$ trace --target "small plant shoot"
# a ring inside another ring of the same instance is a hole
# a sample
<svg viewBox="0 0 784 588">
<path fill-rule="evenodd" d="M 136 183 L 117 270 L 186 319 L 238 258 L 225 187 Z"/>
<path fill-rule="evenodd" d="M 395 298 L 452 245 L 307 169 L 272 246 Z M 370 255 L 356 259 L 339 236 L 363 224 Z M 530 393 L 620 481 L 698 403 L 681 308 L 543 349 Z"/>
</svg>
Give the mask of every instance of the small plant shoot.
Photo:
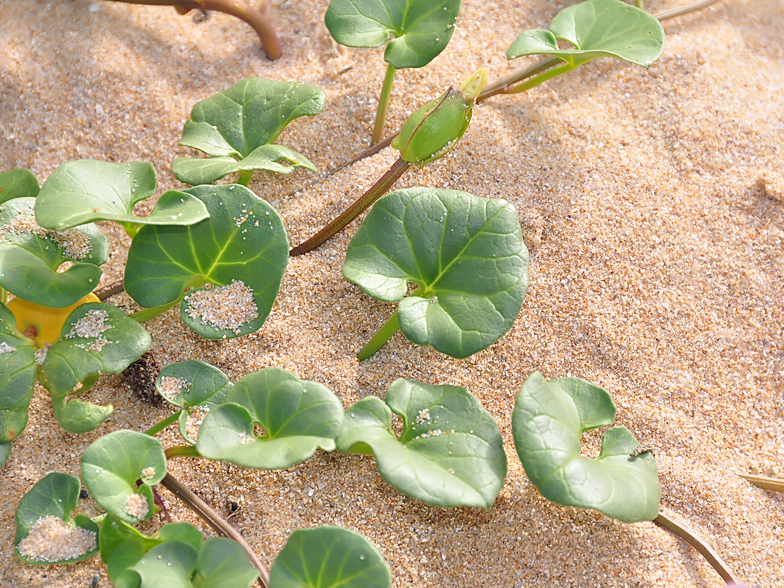
<svg viewBox="0 0 784 588">
<path fill-rule="evenodd" d="M 358 356 L 362 360 L 374 354 L 399 328 L 408 339 L 417 344 L 427 345 L 454 358 L 465 358 L 489 346 L 509 330 L 519 314 L 528 284 L 528 252 L 524 244 L 516 208 L 505 200 L 480 198 L 463 192 L 425 188 L 412 188 L 394 192 L 381 199 L 371 211 L 350 243 L 343 268 L 344 277 L 378 300 L 398 303 L 398 309 Z M 418 286 L 412 296 L 406 296 L 409 282 Z"/>
<path fill-rule="evenodd" d="M 391 576 L 388 566 L 376 549 L 362 536 L 350 530 L 331 526 L 321 526 L 313 528 L 296 530 L 292 533 L 283 549 L 273 563 L 270 572 L 270 588 L 389 588 L 391 584 Z"/>
<path fill-rule="evenodd" d="M 349 408 L 344 415 L 343 427 L 337 441 L 337 449 L 343 453 L 375 454 L 379 472 L 388 483 L 405 494 L 431 505 L 443 507 L 465 506 L 487 508 L 493 504 L 503 484 L 507 469 L 507 463 L 498 426 L 490 415 L 474 397 L 462 387 L 433 385 L 398 378 L 388 389 L 385 403 L 374 396 L 364 398 Z M 392 412 L 403 418 L 403 431 L 398 439 L 392 430 Z"/>
<path fill-rule="evenodd" d="M 183 321 L 203 337 L 210 339 L 233 338 L 255 332 L 263 325 L 277 295 L 288 260 L 288 239 L 281 219 L 275 209 L 244 186 L 237 185 L 205 186 L 188 189 L 187 193 L 202 202 L 209 212 L 209 218 L 192 226 L 168 227 L 145 226 L 135 237 L 129 251 L 124 282 L 126 291 L 144 310 L 136 316 L 147 320 L 182 302 L 180 315 Z"/>
<path fill-rule="evenodd" d="M 653 520 L 658 516 L 661 493 L 655 460 L 649 451 L 633 455 L 640 444 L 624 426 L 613 427 L 604 432 L 600 454 L 595 460 L 580 456 L 582 432 L 614 423 L 616 411 L 611 397 L 604 389 L 578 378 L 560 378 L 547 382 L 538 371 L 525 381 L 517 398 L 512 419 L 514 442 L 527 476 L 545 498 L 559 504 L 593 509 L 611 517 L 628 523 Z"/>
<path fill-rule="evenodd" d="M 168 191 L 161 195 L 149 216 L 136 216 L 133 211 L 136 204 L 152 196 L 156 187 L 157 177 L 152 164 L 146 162 L 114 163 L 91 160 L 79 160 L 65 163 L 58 167 L 43 184 L 35 205 L 36 220 L 44 228 L 61 231 L 80 225 L 101 220 L 113 221 L 122 225 L 132 238 L 142 225 L 190 225 L 207 218 L 208 214 L 203 204 L 191 195 L 180 191 Z"/>
<path fill-rule="evenodd" d="M 395 0 L 331 0 L 325 16 L 325 23 L 332 37 L 340 44 L 351 47 L 376 47 L 387 44 L 384 57 L 388 65 L 381 93 L 371 142 L 375 145 L 381 138 L 396 70 L 404 68 L 420 68 L 428 64 L 445 49 L 452 35 L 462 0 L 406 0 L 402 2 Z"/>
<path fill-rule="evenodd" d="M 255 169 L 287 174 L 300 167 L 316 172 L 316 166 L 300 153 L 273 143 L 290 122 L 299 117 L 316 115 L 324 109 L 325 93 L 320 88 L 300 82 L 282 82 L 253 77 L 245 79 L 228 89 L 196 104 L 185 126 L 180 144 L 203 152 L 211 158 L 177 158 L 172 163 L 172 171 L 177 179 L 189 185 L 210 184 L 231 173 L 239 172 L 238 184 L 247 185 Z"/>
<path fill-rule="evenodd" d="M 75 562 L 91 557 L 97 553 L 99 526 L 89 518 L 83 515 L 72 515 L 78 503 L 81 486 L 79 479 L 71 475 L 53 472 L 38 481 L 33 487 L 21 500 L 16 511 L 16 531 L 14 539 L 14 550 L 17 557 L 30 564 L 37 565 L 49 565 Z"/>
</svg>

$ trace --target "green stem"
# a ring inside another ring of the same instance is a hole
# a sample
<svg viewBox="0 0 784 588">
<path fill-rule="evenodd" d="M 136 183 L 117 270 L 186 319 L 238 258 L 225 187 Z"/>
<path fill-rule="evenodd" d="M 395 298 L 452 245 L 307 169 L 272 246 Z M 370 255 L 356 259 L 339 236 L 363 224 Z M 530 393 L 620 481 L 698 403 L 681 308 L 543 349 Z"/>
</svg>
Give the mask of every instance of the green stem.
<svg viewBox="0 0 784 588">
<path fill-rule="evenodd" d="M 141 323 L 151 320 L 171 309 L 179 304 L 184 297 L 184 292 L 178 298 L 170 303 L 163 305 L 145 309 L 130 314 L 129 317 Z"/>
<path fill-rule="evenodd" d="M 370 189 L 339 216 L 315 235 L 291 250 L 290 256 L 297 256 L 308 252 L 318 247 L 346 226 L 363 211 L 370 206 L 387 191 L 403 174 L 409 168 L 410 164 L 399 157 L 395 162 Z"/>
<path fill-rule="evenodd" d="M 258 584 L 263 588 L 269 588 L 269 575 L 264 565 L 242 535 L 196 494 L 180 482 L 168 472 L 160 484 L 166 488 L 202 519 L 217 533 L 235 541 L 245 550 L 254 566 L 259 572 Z"/>
<path fill-rule="evenodd" d="M 644 1 L 642 0 L 635 0 L 635 5 L 637 8 L 644 9 Z"/>
<path fill-rule="evenodd" d="M 247 187 L 252 176 L 253 172 L 252 170 L 241 170 L 238 177 L 237 182 L 239 184 Z"/>
<path fill-rule="evenodd" d="M 508 87 L 503 93 L 510 94 L 514 94 L 524 92 L 545 82 L 559 75 L 566 73 L 575 69 L 579 65 L 568 63 L 564 63 L 561 65 L 548 70 L 534 78 L 512 87 Z"/>
<path fill-rule="evenodd" d="M 202 457 L 197 451 L 195 446 L 186 445 L 184 446 L 176 446 L 169 448 L 165 450 L 165 455 L 167 460 L 178 457 Z"/>
<path fill-rule="evenodd" d="M 360 351 L 357 356 L 359 361 L 363 361 L 369 358 L 381 349 L 386 342 L 396 333 L 399 328 L 399 322 L 398 311 L 395 311 L 393 315 L 385 322 L 379 330 L 365 346 Z"/>
<path fill-rule="evenodd" d="M 135 237 L 143 225 L 135 223 L 129 222 L 118 222 L 124 229 L 127 235 L 132 239 Z"/>
<path fill-rule="evenodd" d="M 171 424 L 178 420 L 178 419 L 182 411 L 181 409 L 173 414 L 156 424 L 145 432 L 146 435 L 153 436 Z"/>
<path fill-rule="evenodd" d="M 0 301 L 3 305 L 7 305 L 8 294 L 7 290 L 1 287 L 0 288 Z"/>
<path fill-rule="evenodd" d="M 382 137 L 392 88 L 395 76 L 396 70 L 391 64 L 388 64 L 379 100 L 371 141 L 371 145 L 379 142 Z"/>
</svg>

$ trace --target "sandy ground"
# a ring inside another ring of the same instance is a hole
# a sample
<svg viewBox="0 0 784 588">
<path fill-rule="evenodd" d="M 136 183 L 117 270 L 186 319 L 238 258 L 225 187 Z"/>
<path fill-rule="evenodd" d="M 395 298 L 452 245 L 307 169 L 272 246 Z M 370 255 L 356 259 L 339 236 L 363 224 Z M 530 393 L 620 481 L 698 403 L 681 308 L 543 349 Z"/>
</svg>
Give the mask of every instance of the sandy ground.
<svg viewBox="0 0 784 588">
<path fill-rule="evenodd" d="M 451 154 L 422 171 L 409 172 L 397 185 L 458 188 L 484 197 L 503 197 L 516 204 L 531 253 L 531 286 L 516 324 L 498 343 L 466 360 L 454 360 L 395 336 L 376 357 L 360 365 L 353 355 L 393 311 L 341 278 L 340 269 L 351 231 L 290 264 L 272 314 L 258 334 L 225 342 L 202 341 L 171 312 L 147 324 L 160 365 L 196 357 L 220 367 L 234 380 L 253 370 L 275 365 L 330 386 L 346 406 L 367 395 L 381 395 L 396 377 L 466 386 L 496 418 L 504 437 L 510 472 L 496 504 L 487 510 L 431 508 L 397 493 L 380 478 L 370 458 L 323 453 L 288 471 L 257 472 L 205 461 L 174 461 L 170 470 L 226 515 L 233 500 L 242 508 L 231 520 L 269 564 L 294 528 L 329 523 L 361 531 L 383 553 L 398 587 L 716 587 L 722 581 L 692 548 L 651 523 L 624 525 L 596 513 L 548 504 L 525 478 L 511 439 L 511 412 L 520 384 L 536 369 L 549 378 L 573 374 L 603 385 L 615 397 L 619 420 L 645 444 L 657 446 L 664 507 L 693 526 L 747 583 L 770 588 L 784 585 L 784 496 L 748 485 L 735 472 L 784 476 L 784 166 L 784 5 L 778 0 L 727 0 L 707 10 L 667 22 L 664 55 L 649 71 L 610 59 L 599 60 L 523 95 L 490 99 L 479 107 L 463 141 Z M 192 104 L 251 75 L 314 83 L 328 93 L 325 113 L 297 121 L 278 139 L 328 170 L 356 155 L 367 142 L 384 69 L 381 51 L 337 47 L 322 24 L 326 1 L 273 1 L 271 12 L 285 48 L 282 60 L 267 62 L 250 27 L 217 13 L 201 24 L 170 9 L 85 0 L 0 0 L 0 169 L 28 167 L 42 180 L 67 160 L 152 161 L 159 174 L 159 193 L 180 186 L 168 167 L 174 157 L 191 152 L 176 145 Z M 106 568 L 96 559 L 77 565 L 33 568 L 20 563 L 12 554 L 15 506 L 36 480 L 53 470 L 78 474 L 80 452 L 97 437 L 120 428 L 145 429 L 171 412 L 142 402 L 119 376 L 104 376 L 85 399 L 116 406 L 113 416 L 95 432 L 74 437 L 57 428 L 46 392 L 36 389 L 27 429 L 1 473 L 0 585 L 4 586 L 87 587 L 96 572 L 107 587 Z M 525 58 L 508 64 L 503 52 L 522 29 L 545 26 L 568 0 L 466 0 L 453 38 L 446 51 L 425 69 L 398 72 L 387 130 L 397 129 L 410 111 L 482 65 L 496 79 L 529 63 Z M 308 236 L 369 186 L 397 156 L 391 149 L 328 177 L 299 171 L 286 178 L 257 173 L 250 187 L 281 211 L 293 244 Z M 106 225 L 118 250 L 105 269 L 104 284 L 117 280 L 128 241 Z M 685 3 L 680 0 L 650 0 L 645 4 L 655 12 Z M 163 492 L 177 520 L 198 521 Z M 596 454 L 599 434 L 586 435 L 586 452 Z M 171 431 L 161 437 L 166 447 L 178 443 Z M 79 508 L 96 513 L 96 506 L 86 499 Z M 124 294 L 112 302 L 133 309 Z"/>
</svg>

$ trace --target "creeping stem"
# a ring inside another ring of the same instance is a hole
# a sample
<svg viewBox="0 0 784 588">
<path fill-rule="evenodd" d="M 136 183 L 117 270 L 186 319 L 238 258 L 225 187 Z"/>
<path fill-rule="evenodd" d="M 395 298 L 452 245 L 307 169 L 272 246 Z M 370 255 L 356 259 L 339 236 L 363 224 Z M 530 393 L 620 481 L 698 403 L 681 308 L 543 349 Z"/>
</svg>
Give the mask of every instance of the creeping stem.
<svg viewBox="0 0 784 588">
<path fill-rule="evenodd" d="M 209 10 L 222 12 L 243 20 L 254 29 L 260 40 L 263 49 L 269 60 L 278 60 L 282 54 L 281 45 L 270 20 L 263 11 L 258 10 L 242 0 L 111 0 L 117 2 L 148 5 L 173 6 L 180 14 L 184 14 L 193 9 Z"/>
<path fill-rule="evenodd" d="M 398 311 L 395 311 L 393 315 L 385 322 L 379 330 L 365 346 L 360 351 L 357 356 L 359 361 L 363 361 L 369 358 L 381 349 L 381 348 L 395 333 L 399 327 Z"/>
<path fill-rule="evenodd" d="M 738 583 L 728 566 L 714 550 L 700 539 L 694 532 L 682 523 L 677 522 L 660 511 L 657 517 L 653 522 L 665 528 L 674 534 L 685 540 L 697 550 L 708 562 L 727 584 L 734 583 Z"/>
<path fill-rule="evenodd" d="M 371 139 L 371 144 L 377 144 L 381 139 L 383 134 L 384 126 L 396 70 L 391 64 L 388 64 L 378 104 L 377 112 Z"/>
<path fill-rule="evenodd" d="M 403 174 L 409 168 L 410 164 L 399 157 L 395 162 L 370 189 L 339 216 L 315 235 L 290 251 L 290 256 L 298 256 L 315 249 L 343 228 L 391 188 L 391 187 Z"/>
<path fill-rule="evenodd" d="M 226 521 L 195 493 L 181 483 L 168 472 L 160 484 L 166 488 L 209 525 L 219 535 L 227 537 L 237 542 L 247 553 L 253 566 L 259 571 L 258 584 L 263 588 L 269 588 L 269 575 L 264 565 L 241 534 Z"/>
</svg>

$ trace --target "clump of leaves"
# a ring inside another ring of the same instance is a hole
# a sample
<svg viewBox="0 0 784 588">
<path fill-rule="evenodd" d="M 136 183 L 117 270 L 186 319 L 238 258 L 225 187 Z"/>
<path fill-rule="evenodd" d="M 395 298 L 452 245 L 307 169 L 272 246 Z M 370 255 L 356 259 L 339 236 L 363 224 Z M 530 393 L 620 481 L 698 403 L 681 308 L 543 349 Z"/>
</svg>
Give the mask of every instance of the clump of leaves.
<svg viewBox="0 0 784 588">
<path fill-rule="evenodd" d="M 580 440 L 583 432 L 612 424 L 615 419 L 616 409 L 611 397 L 604 389 L 578 378 L 560 378 L 547 382 L 539 372 L 535 372 L 524 383 L 517 398 L 512 419 L 514 442 L 527 476 L 545 498 L 559 504 L 593 509 L 624 522 L 652 521 L 658 515 L 661 492 L 655 460 L 649 452 L 636 453 L 640 445 L 627 428 L 621 426 L 609 428 L 603 435 L 600 455 L 594 460 L 580 456 Z"/>
<path fill-rule="evenodd" d="M 377 144 L 383 133 L 384 123 L 396 70 L 404 68 L 419 68 L 425 66 L 444 50 L 451 38 L 460 8 L 462 0 L 406 0 L 402 2 L 395 0 L 331 0 L 325 16 L 325 23 L 332 37 L 340 44 L 351 47 L 376 47 L 387 44 L 384 57 L 388 65 L 379 101 L 371 142 Z"/>
<path fill-rule="evenodd" d="M 250 77 L 211 97 L 196 103 L 184 128 L 180 144 L 206 153 L 211 158 L 177 158 L 172 163 L 172 171 L 177 179 L 189 185 L 210 184 L 231 173 L 239 172 L 238 184 L 247 185 L 255 169 L 287 174 L 300 167 L 316 171 L 315 165 L 297 151 L 273 143 L 290 122 L 299 117 L 316 115 L 324 109 L 325 93 L 320 88 L 300 82 L 284 82 Z"/>
<path fill-rule="evenodd" d="M 381 301 L 398 303 L 398 309 L 358 355 L 361 360 L 370 357 L 399 329 L 412 342 L 430 347 L 456 358 L 465 358 L 489 346 L 509 330 L 519 314 L 528 286 L 528 253 L 524 243 L 516 209 L 506 200 L 480 198 L 464 192 L 423 188 L 413 188 L 394 192 L 381 199 L 367 216 L 349 245 L 343 269 L 344 277 L 360 286 L 366 293 Z M 407 296 L 409 282 L 418 287 L 411 296 Z"/>
<path fill-rule="evenodd" d="M 492 505 L 501 489 L 507 470 L 501 435 L 493 418 L 465 388 L 454 386 L 438 386 L 398 378 L 387 391 L 385 403 L 375 396 L 366 397 L 346 410 L 342 429 L 337 441 L 338 450 L 344 453 L 375 454 L 379 472 L 389 484 L 404 493 L 428 504 L 444 507 L 466 506 L 487 508 Z M 403 418 L 403 431 L 398 439 L 392 430 L 392 412 Z"/>
</svg>

